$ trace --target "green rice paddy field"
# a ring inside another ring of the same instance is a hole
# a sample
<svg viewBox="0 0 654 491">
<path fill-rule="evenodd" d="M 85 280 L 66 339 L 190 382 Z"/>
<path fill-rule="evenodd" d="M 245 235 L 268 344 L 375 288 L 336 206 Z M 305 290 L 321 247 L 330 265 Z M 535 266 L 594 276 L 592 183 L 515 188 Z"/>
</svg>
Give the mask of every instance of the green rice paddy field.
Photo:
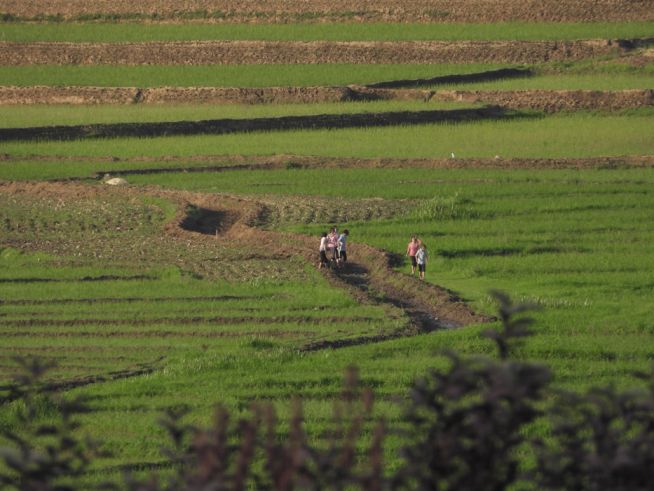
<svg viewBox="0 0 654 491">
<path fill-rule="evenodd" d="M 88 380 L 68 393 L 92 395 L 93 414 L 85 417 L 85 430 L 102 439 L 113 456 L 98 460 L 88 479 L 94 482 L 153 464 L 168 465 L 159 450 L 167 439 L 155 420 L 166 407 L 189 406 L 189 421 L 209 424 L 216 402 L 244 415 L 253 401 L 271 401 L 283 418 L 289 415 L 293 396 L 302 396 L 309 433 L 315 437 L 325 432 L 344 369 L 354 363 L 377 396 L 377 413 L 398 424 L 408 384 L 428 368 L 447 364 L 441 353 L 448 348 L 467 355 L 492 355 L 494 346 L 478 334 L 489 325 L 475 325 L 338 349 L 309 350 L 316 343 L 398 334 L 409 324 L 404 311 L 382 300 L 362 304 L 349 290 L 337 287 L 296 252 L 292 234 L 317 235 L 334 222 L 350 229 L 350 242 L 368 244 L 403 257 L 407 240 L 415 232 L 426 242 L 430 256 L 426 280 L 461 296 L 475 311 L 492 315 L 497 308 L 488 291 L 500 288 L 517 300 L 537 305 L 535 332 L 516 353 L 518 357 L 542 362 L 553 368 L 555 386 L 579 390 L 598 385 L 636 386 L 633 371 L 648 369 L 654 361 L 654 256 L 652 252 L 654 204 L 654 116 L 651 107 L 611 112 L 514 112 L 499 120 L 369 128 L 258 132 L 234 134 L 54 141 L 0 141 L 0 387 L 16 373 L 15 355 L 38 355 L 59 363 L 49 376 L 56 382 Z M 330 85 L 479 72 L 500 66 L 363 66 L 292 66 L 276 67 L 246 66 L 192 67 L 0 67 L 0 85 L 215 86 Z M 77 124 L 166 121 L 459 108 L 469 105 L 396 101 L 390 102 L 263 106 L 0 106 L 1 128 Z M 0 40 L 128 41 L 196 39 L 407 39 L 407 30 L 395 25 L 362 25 L 348 32 L 337 26 L 287 26 L 47 25 L 0 24 Z M 176 215 L 173 199 L 146 197 L 145 186 L 264 201 L 272 213 L 258 225 L 266 232 L 284 231 L 279 243 L 249 250 L 237 241 L 194 240 L 186 236 L 165 238 L 164 226 Z M 593 88 L 597 89 L 652 88 L 652 64 L 596 66 L 589 64 L 553 67 L 530 78 L 464 86 L 468 88 Z M 448 26 L 444 28 L 413 25 L 409 39 L 552 39 L 551 25 Z M 645 36 L 652 23 L 562 26 L 555 39 Z M 264 156 L 287 159 L 318 156 L 344 165 L 242 170 L 235 165 Z M 138 192 L 124 195 L 93 178 L 98 173 L 157 169 L 155 173 L 124 176 Z M 61 191 L 68 185 L 92 187 L 88 194 L 21 188 L 24 181 L 47 181 Z M 16 403 L 0 406 L 0 429 L 16 427 Z M 410 159 L 452 159 L 460 168 L 414 167 Z M 356 159 L 408 159 L 384 169 L 350 163 Z M 612 157 L 612 164 L 574 168 L 569 159 Z M 517 167 L 514 158 L 551 159 L 551 168 Z M 192 173 L 195 167 L 210 166 L 214 157 L 229 170 Z M 396 437 L 387 443 L 390 466 L 395 466 Z M 493 168 L 476 168 L 472 159 L 493 159 Z M 393 211 L 368 214 L 372 202 Z M 636 156 L 649 164 L 639 167 L 628 162 Z M 410 274 L 406 261 L 395 267 L 402 274 Z M 52 417 L 52 408 L 44 407 L 43 420 Z"/>
<path fill-rule="evenodd" d="M 99 165 L 84 161 L 105 157 L 127 159 L 145 156 L 154 158 L 172 156 L 183 157 L 221 155 L 310 155 L 334 157 L 446 158 L 453 153 L 460 158 L 501 157 L 557 158 L 638 155 L 649 155 L 652 150 L 651 110 L 647 108 L 623 114 L 565 113 L 549 116 L 532 113 L 513 113 L 507 119 L 472 122 L 463 124 L 438 124 L 360 129 L 309 130 L 256 132 L 251 134 L 207 135 L 151 138 L 89 139 L 82 141 L 5 142 L 1 150 L 26 162 L 0 162 L 0 176 L 7 179 L 26 177 L 38 178 L 40 174 L 45 177 L 89 177 Z M 52 164 L 30 164 L 29 159 L 33 157 L 76 157 L 77 161 L 59 161 Z M 126 166 L 121 162 L 102 162 L 101 170 L 110 170 Z M 137 162 L 135 168 L 160 167 L 159 162 Z M 201 161 L 194 165 L 207 165 Z"/>
<path fill-rule="evenodd" d="M 56 66 L 50 65 L 0 66 L 0 84 L 15 86 L 43 85 L 48 86 L 86 86 L 109 87 L 113 86 L 144 87 L 176 86 L 187 87 L 263 87 L 286 86 L 339 86 L 353 84 L 365 85 L 382 81 L 429 78 L 447 75 L 478 73 L 512 66 L 495 64 L 439 65 L 389 65 L 385 64 L 367 65 L 332 64 L 328 65 L 301 65 L 218 65 L 180 66 L 150 65 L 137 66 L 111 65 L 83 66 L 72 65 Z M 616 66 L 612 65 L 596 69 L 556 64 L 535 69 L 533 77 L 499 80 L 482 84 L 443 84 L 432 87 L 443 90 L 451 89 L 470 90 L 480 88 L 497 90 L 550 89 L 620 90 L 650 88 L 654 77 L 654 64 L 650 63 L 642 67 Z"/>
<path fill-rule="evenodd" d="M 465 40 L 564 40 L 587 39 L 628 39 L 650 36 L 654 31 L 654 22 L 618 23 L 548 23 L 442 24 L 379 23 L 365 24 L 342 23 L 338 24 L 323 23 L 315 24 L 152 24 L 124 23 L 78 23 L 74 22 L 43 24 L 17 23 L 0 24 L 0 41 L 32 42 L 39 41 L 80 42 L 131 42 L 205 40 L 265 40 L 298 41 L 330 40 L 337 41 L 409 41 L 432 40 L 454 41 Z"/>
</svg>

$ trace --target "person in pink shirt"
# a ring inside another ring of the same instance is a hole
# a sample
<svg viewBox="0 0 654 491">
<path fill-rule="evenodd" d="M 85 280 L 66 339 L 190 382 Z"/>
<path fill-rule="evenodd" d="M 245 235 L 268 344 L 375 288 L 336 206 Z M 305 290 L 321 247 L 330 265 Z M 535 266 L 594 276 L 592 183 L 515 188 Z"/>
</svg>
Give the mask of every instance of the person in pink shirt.
<svg viewBox="0 0 654 491">
<path fill-rule="evenodd" d="M 418 252 L 420 242 L 416 236 L 417 235 L 413 235 L 410 241 L 407 246 L 406 254 L 404 255 L 409 256 L 411 263 L 411 273 L 415 276 L 417 264 L 416 257 L 417 250 Z"/>
<path fill-rule="evenodd" d="M 330 229 L 330 233 L 327 236 L 327 251 L 328 257 L 336 266 L 337 256 L 338 236 L 337 229 L 335 226 Z"/>
</svg>

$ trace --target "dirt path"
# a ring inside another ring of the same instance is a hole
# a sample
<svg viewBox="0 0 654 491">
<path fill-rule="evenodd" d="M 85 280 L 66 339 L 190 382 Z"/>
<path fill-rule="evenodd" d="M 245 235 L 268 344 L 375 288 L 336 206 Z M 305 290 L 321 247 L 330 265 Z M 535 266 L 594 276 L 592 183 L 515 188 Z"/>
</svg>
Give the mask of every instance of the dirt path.
<svg viewBox="0 0 654 491">
<path fill-rule="evenodd" d="M 364 344 L 423 333 L 445 328 L 453 328 L 491 320 L 487 317 L 474 313 L 463 301 L 442 288 L 428 283 L 421 283 L 417 279 L 395 271 L 392 266 L 394 258 L 386 252 L 364 244 L 352 244 L 349 249 L 352 260 L 343 269 L 322 270 L 332 284 L 346 289 L 361 302 L 391 305 L 404 311 L 410 324 L 398 332 L 382 335 L 311 343 L 302 349 L 309 351 L 327 348 L 334 348 Z M 261 221 L 260 215 L 265 209 L 254 199 L 248 203 L 250 209 L 233 222 L 230 228 L 223 230 L 222 234 L 228 240 L 255 240 L 259 243 L 279 244 L 291 241 L 308 263 L 316 263 L 316 238 L 306 236 L 255 229 L 250 225 Z M 208 203 L 205 194 L 201 205 L 216 216 L 224 212 L 215 206 L 220 203 Z M 192 233 L 210 235 L 200 224 L 189 226 L 188 221 L 184 229 Z M 219 198 L 221 207 L 228 203 L 223 198 Z"/>
<path fill-rule="evenodd" d="M 105 195 L 132 197 L 144 195 L 168 200 L 174 203 L 177 209 L 175 216 L 164 228 L 163 244 L 187 243 L 188 255 L 205 250 L 215 250 L 217 243 L 230 244 L 255 253 L 290 248 L 310 264 L 316 264 L 316 238 L 301 235 L 263 230 L 252 225 L 261 222 L 266 208 L 255 199 L 220 195 L 168 190 L 152 187 L 127 187 L 118 189 L 71 183 L 41 183 L 0 183 L 0 192 L 37 195 L 60 199 L 85 196 L 100 198 Z M 312 350 L 375 342 L 396 337 L 413 335 L 438 329 L 458 327 L 489 320 L 487 317 L 476 314 L 460 299 L 438 286 L 420 282 L 415 278 L 396 272 L 393 268 L 394 257 L 381 250 L 362 244 L 354 243 L 349 249 L 352 260 L 345 268 L 337 270 L 322 270 L 329 281 L 335 286 L 347 289 L 359 302 L 377 304 L 393 312 L 403 312 L 407 323 L 394 332 L 381 335 L 330 341 L 306 345 L 301 349 Z M 31 248 L 47 248 L 48 244 L 32 242 Z"/>
<path fill-rule="evenodd" d="M 464 41 L 454 42 L 432 41 L 360 42 L 317 41 L 311 42 L 265 41 L 203 41 L 181 42 L 103 43 L 34 42 L 30 43 L 0 42 L 0 65 L 11 66 L 44 64 L 53 65 L 94 65 L 103 64 L 128 65 L 288 64 L 426 64 L 449 63 L 514 63 L 529 64 L 553 61 L 571 61 L 627 53 L 637 45 L 630 41 L 591 40 L 574 41 Z"/>
<path fill-rule="evenodd" d="M 61 19 L 74 19 L 79 20 L 103 14 L 128 20 L 139 17 L 153 21 L 188 20 L 223 22 L 361 22 L 444 22 L 561 21 L 568 22 L 629 21 L 654 20 L 654 11 L 651 0 L 519 0 L 402 0 L 315 0 L 308 2 L 280 0 L 189 0 L 182 2 L 175 0 L 142 0 L 138 2 L 123 0 L 50 0 L 46 2 L 39 2 L 20 0 L 1 0 L 0 11 L 24 18 L 41 18 L 45 16 L 56 16 Z"/>
</svg>

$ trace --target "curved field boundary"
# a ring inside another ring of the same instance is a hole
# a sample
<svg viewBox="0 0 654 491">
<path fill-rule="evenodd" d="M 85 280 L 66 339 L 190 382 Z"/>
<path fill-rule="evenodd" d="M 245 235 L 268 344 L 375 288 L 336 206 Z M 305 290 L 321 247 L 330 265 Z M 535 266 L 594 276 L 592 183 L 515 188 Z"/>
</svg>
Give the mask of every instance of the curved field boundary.
<svg viewBox="0 0 654 491">
<path fill-rule="evenodd" d="M 613 91 L 581 90 L 513 90 L 501 91 L 449 90 L 445 91 L 414 89 L 387 89 L 351 86 L 347 87 L 281 87 L 259 88 L 188 88 L 178 87 L 148 88 L 60 87 L 38 86 L 26 87 L 0 86 L 0 105 L 29 104 L 155 104 L 274 104 L 339 102 L 379 100 L 461 101 L 475 103 L 485 103 L 513 109 L 529 108 L 550 112 L 564 110 L 620 110 L 654 105 L 654 89 L 636 89 Z"/>
<path fill-rule="evenodd" d="M 43 64 L 54 65 L 95 65 L 99 64 L 130 65 L 288 64 L 426 64 L 449 63 L 535 63 L 551 61 L 579 60 L 623 53 L 648 42 L 639 40 L 583 40 L 579 41 L 468 41 L 454 42 L 432 41 L 368 42 L 344 42 L 228 41 L 117 43 L 88 43 L 36 42 L 32 43 L 0 42 L 0 65 L 11 66 Z"/>
<path fill-rule="evenodd" d="M 39 392 L 51 392 L 64 391 L 88 385 L 130 378 L 151 374 L 160 368 L 161 364 L 165 358 L 161 357 L 148 363 L 141 363 L 136 368 L 112 371 L 105 374 L 85 376 L 46 383 L 39 387 Z M 10 402 L 18 398 L 18 393 L 13 396 L 5 396 L 4 400 Z M 13 387 L 9 385 L 5 386 L 0 386 L 0 391 L 4 390 L 8 390 Z"/>
<path fill-rule="evenodd" d="M 303 116 L 290 116 L 274 118 L 231 119 L 150 123 L 128 123 L 73 126 L 62 126 L 0 129 L 0 141 L 49 139 L 54 140 L 66 140 L 88 138 L 132 137 L 152 137 L 177 135 L 222 134 L 242 132 L 282 130 L 327 129 L 358 127 L 370 127 L 468 121 L 494 119 L 507 119 L 521 116 L 507 113 L 499 107 L 487 107 L 489 108 L 402 112 L 372 113 Z"/>
<path fill-rule="evenodd" d="M 368 21 L 479 22 L 524 21 L 584 21 L 648 20 L 654 18 L 651 0 L 519 0 L 406 0 L 316 0 L 308 2 L 269 0 L 196 0 L 185 2 L 174 0 L 144 0 L 137 2 L 122 0 L 50 0 L 46 2 L 36 2 L 21 0 L 3 0 L 0 4 L 0 11 L 15 17 L 47 21 L 50 15 L 54 20 L 83 20 L 108 18 L 130 20 L 186 20 L 193 19 L 218 22 L 269 22 L 292 21 L 313 22 L 336 21 L 364 22 Z"/>
</svg>

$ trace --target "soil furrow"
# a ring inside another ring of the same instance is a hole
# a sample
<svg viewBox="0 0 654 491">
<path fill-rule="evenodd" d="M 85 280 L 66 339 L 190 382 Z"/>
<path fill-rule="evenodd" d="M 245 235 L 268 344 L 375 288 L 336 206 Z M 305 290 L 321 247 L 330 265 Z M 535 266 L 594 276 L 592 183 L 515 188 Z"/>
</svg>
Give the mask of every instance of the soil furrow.
<svg viewBox="0 0 654 491">
<path fill-rule="evenodd" d="M 88 376 L 46 383 L 39 387 L 39 392 L 52 392 L 69 390 L 87 385 L 112 381 L 140 376 L 150 374 L 157 370 L 164 357 L 158 359 L 147 364 L 140 364 L 138 368 L 121 370 L 109 372 L 105 374 Z M 13 398 L 10 394 L 4 397 L 5 401 L 9 402 L 20 397 L 18 393 Z M 0 390 L 7 390 L 11 387 L 0 387 Z"/>
<path fill-rule="evenodd" d="M 60 283 L 83 282 L 119 281 L 148 281 L 157 280 L 157 277 L 145 275 L 122 276 L 114 275 L 104 275 L 96 277 L 66 278 L 0 278 L 0 283 L 7 283 L 11 284 L 16 283 Z M 0 299 L 0 304 L 4 303 Z"/>
<path fill-rule="evenodd" d="M 542 62 L 580 60 L 602 56 L 624 54 L 640 44 L 638 40 L 580 40 L 576 41 L 463 41 L 455 42 L 433 41 L 361 42 L 316 41 L 310 42 L 266 41 L 203 41 L 181 42 L 103 43 L 34 42 L 30 43 L 0 42 L 0 65 L 11 66 L 43 64 L 54 65 L 185 65 L 238 64 L 421 64 L 454 63 L 515 63 L 530 64 Z"/>
<path fill-rule="evenodd" d="M 34 333 L 22 332 L 18 332 L 2 333 L 3 337 L 24 338 L 36 339 L 39 338 L 47 339 L 64 338 L 97 338 L 122 339 L 178 338 L 211 339 L 251 337 L 254 333 L 241 331 L 235 332 L 225 331 L 165 330 L 161 330 L 134 332 L 129 332 L 113 330 L 101 331 L 94 330 L 84 331 L 79 331 L 38 332 Z M 296 337 L 300 339 L 310 338 L 315 335 L 315 331 L 305 330 L 294 330 L 290 331 L 282 330 L 271 329 L 267 330 L 263 330 L 257 333 L 276 338 L 285 338 Z"/>
<path fill-rule="evenodd" d="M 11 328 L 83 326 L 91 325 L 100 326 L 138 326 L 161 325 L 198 325 L 202 324 L 219 325 L 254 324 L 280 324 L 284 323 L 315 324 L 359 322 L 366 322 L 371 323 L 381 320 L 373 317 L 363 316 L 352 316 L 348 317 L 336 316 L 322 317 L 298 316 L 283 316 L 261 317 L 251 316 L 229 317 L 217 316 L 213 317 L 165 317 L 142 319 L 104 319 L 100 318 L 70 319 L 42 319 L 10 320 L 0 321 L 0 327 Z"/>
<path fill-rule="evenodd" d="M 251 296 L 242 296 L 222 295 L 220 296 L 188 297 L 126 297 L 122 298 L 116 297 L 80 298 L 79 299 L 69 298 L 42 300 L 31 299 L 29 300 L 6 300 L 0 299 L 0 306 L 4 305 L 27 306 L 47 305 L 76 304 L 133 303 L 186 302 L 217 301 L 246 300 L 255 298 Z"/>
</svg>

